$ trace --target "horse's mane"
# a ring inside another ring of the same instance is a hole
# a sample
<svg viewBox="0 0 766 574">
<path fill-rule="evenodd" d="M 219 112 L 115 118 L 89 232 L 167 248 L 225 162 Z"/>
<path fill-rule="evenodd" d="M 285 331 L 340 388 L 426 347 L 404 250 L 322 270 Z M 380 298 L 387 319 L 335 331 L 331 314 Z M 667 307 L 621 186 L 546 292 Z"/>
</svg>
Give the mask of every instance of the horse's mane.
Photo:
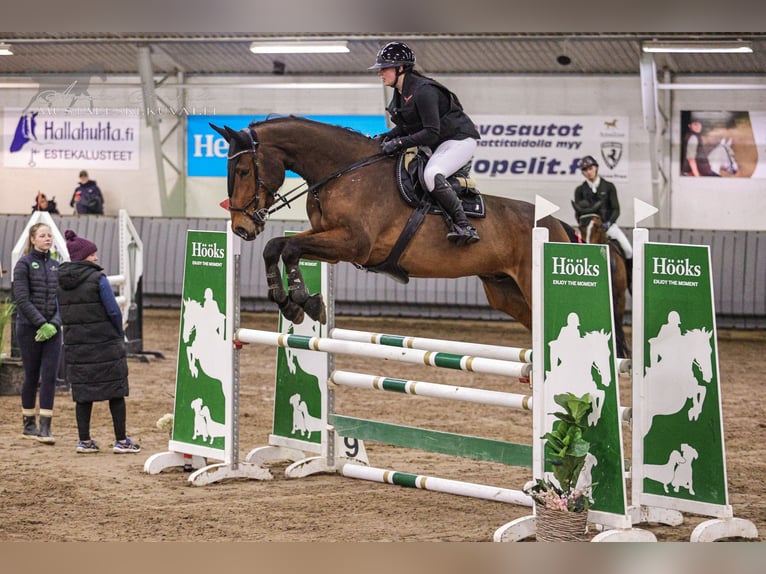
<svg viewBox="0 0 766 574">
<path fill-rule="evenodd" d="M 352 128 L 318 121 L 303 117 L 290 114 L 290 115 L 269 114 L 264 120 L 254 121 L 250 123 L 248 127 L 252 129 L 256 129 L 261 126 L 282 124 L 282 123 L 311 125 L 315 126 L 319 129 L 325 129 L 329 131 L 337 131 L 338 133 L 351 135 L 354 137 L 364 138 L 364 140 L 369 140 L 369 137 L 361 132 Z"/>
</svg>

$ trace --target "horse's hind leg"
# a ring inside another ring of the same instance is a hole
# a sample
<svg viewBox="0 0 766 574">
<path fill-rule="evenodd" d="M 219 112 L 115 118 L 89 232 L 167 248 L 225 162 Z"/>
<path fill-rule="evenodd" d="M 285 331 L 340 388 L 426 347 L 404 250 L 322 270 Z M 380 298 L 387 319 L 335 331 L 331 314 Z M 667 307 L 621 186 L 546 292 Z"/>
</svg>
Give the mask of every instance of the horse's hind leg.
<svg viewBox="0 0 766 574">
<path fill-rule="evenodd" d="M 530 305 L 528 304 L 515 280 L 511 277 L 506 275 L 498 277 L 490 277 L 484 276 L 480 278 L 482 282 L 487 299 L 490 306 L 511 316 L 528 329 L 531 330 L 532 326 L 532 317 Z"/>
<path fill-rule="evenodd" d="M 265 265 L 268 289 L 268 298 L 277 304 L 284 317 L 288 320 L 298 324 L 302 323 L 304 316 L 304 311 L 302 307 L 291 300 L 284 288 L 278 263 L 285 245 L 285 237 L 275 237 L 268 241 L 263 252 L 263 257 Z"/>
</svg>

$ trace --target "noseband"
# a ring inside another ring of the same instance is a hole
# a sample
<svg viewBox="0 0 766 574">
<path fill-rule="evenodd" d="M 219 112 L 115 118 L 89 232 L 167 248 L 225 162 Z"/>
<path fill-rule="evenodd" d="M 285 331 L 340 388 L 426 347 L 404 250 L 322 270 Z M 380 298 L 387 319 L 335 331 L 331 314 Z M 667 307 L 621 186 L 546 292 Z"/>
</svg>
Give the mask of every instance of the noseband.
<svg viewBox="0 0 766 574">
<path fill-rule="evenodd" d="M 232 205 L 230 201 L 229 207 L 229 212 L 240 212 L 247 217 L 257 226 L 264 226 L 269 213 L 268 207 L 257 208 L 259 201 L 261 187 L 267 194 L 274 194 L 267 187 L 260 177 L 258 164 L 257 147 L 259 143 L 256 134 L 251 127 L 246 130 L 242 130 L 248 134 L 251 143 L 251 147 L 237 152 L 233 154 L 227 155 L 228 162 L 232 162 L 244 154 L 251 154 L 252 156 L 254 170 L 255 190 L 254 196 L 243 207 L 236 207 Z M 230 200 L 233 193 L 233 176 L 230 171 L 234 168 L 233 164 L 229 163 L 230 178 L 229 195 Z"/>
</svg>

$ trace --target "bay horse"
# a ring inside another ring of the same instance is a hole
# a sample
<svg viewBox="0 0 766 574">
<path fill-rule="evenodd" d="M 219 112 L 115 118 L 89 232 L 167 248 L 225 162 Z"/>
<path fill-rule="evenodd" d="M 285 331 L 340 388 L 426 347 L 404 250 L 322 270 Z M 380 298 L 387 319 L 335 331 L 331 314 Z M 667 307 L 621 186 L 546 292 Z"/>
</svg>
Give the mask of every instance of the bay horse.
<svg viewBox="0 0 766 574">
<path fill-rule="evenodd" d="M 305 314 L 315 320 L 326 322 L 326 307 L 321 295 L 307 293 L 298 264 L 301 258 L 335 263 L 343 261 L 364 267 L 373 267 L 386 261 L 413 211 L 399 195 L 396 179 L 396 158 L 383 155 L 377 142 L 360 132 L 295 116 L 283 116 L 252 123 L 242 130 L 210 125 L 228 141 L 228 204 L 233 232 L 246 241 L 254 240 L 263 230 L 269 214 L 293 200 L 277 193 L 288 169 L 301 176 L 309 186 L 304 192 L 310 229 L 288 237 L 275 237 L 268 241 L 263 252 L 270 300 L 277 303 L 285 318 L 295 323 L 302 323 Z M 473 219 L 482 241 L 466 246 L 455 246 L 446 239 L 447 228 L 441 215 L 428 215 L 401 254 L 399 264 L 411 277 L 436 278 L 480 277 L 489 305 L 516 319 L 529 330 L 532 322 L 532 230 L 534 226 L 534 205 L 527 202 L 486 195 L 486 219 Z M 577 240 L 573 228 L 548 215 L 538 222 L 549 230 L 550 242 L 569 242 Z M 286 272 L 288 286 L 285 292 L 279 269 L 280 258 Z"/>
<path fill-rule="evenodd" d="M 599 215 L 595 214 L 582 214 L 579 218 L 579 230 L 584 243 L 609 245 L 611 277 L 612 282 L 611 286 L 612 292 L 614 324 L 615 324 L 617 353 L 620 358 L 630 358 L 630 350 L 624 332 L 623 323 L 626 305 L 626 292 L 629 287 L 628 272 L 625 260 L 617 242 L 610 239 L 606 233 L 606 229 Z"/>
</svg>

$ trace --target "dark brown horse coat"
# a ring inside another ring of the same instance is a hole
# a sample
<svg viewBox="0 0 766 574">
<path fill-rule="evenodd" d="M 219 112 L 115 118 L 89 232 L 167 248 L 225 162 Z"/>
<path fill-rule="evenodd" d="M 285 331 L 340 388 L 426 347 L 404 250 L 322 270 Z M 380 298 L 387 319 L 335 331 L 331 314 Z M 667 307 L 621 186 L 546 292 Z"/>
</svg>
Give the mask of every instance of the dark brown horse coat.
<svg viewBox="0 0 766 574">
<path fill-rule="evenodd" d="M 241 131 L 213 126 L 229 143 L 228 188 L 233 232 L 246 240 L 253 240 L 264 228 L 268 209 L 275 204 L 275 193 L 283 183 L 286 170 L 292 170 L 304 178 L 310 187 L 320 184 L 307 195 L 306 204 L 311 228 L 291 237 L 278 237 L 268 241 L 263 253 L 266 266 L 270 298 L 278 303 L 286 318 L 297 323 L 303 320 L 304 311 L 316 320 L 325 318 L 321 296 L 306 293 L 298 265 L 299 258 L 336 262 L 345 261 L 364 266 L 375 266 L 386 259 L 412 212 L 399 195 L 395 178 L 395 159 L 379 157 L 379 145 L 363 134 L 340 127 L 291 116 L 254 123 Z M 487 218 L 475 221 L 482 241 L 469 246 L 455 246 L 447 241 L 445 223 L 440 215 L 428 215 L 404 252 L 399 262 L 412 277 L 447 278 L 478 276 L 481 280 L 490 305 L 531 328 L 532 283 L 532 230 L 534 226 L 534 206 L 527 202 L 486 195 Z M 570 235 L 562 222 L 548 215 L 537 224 L 549 229 L 549 240 L 555 242 L 570 242 Z M 373 163 L 333 177 L 355 162 L 361 162 L 374 157 Z M 288 276 L 288 291 L 284 291 L 278 267 L 281 258 Z"/>
</svg>

